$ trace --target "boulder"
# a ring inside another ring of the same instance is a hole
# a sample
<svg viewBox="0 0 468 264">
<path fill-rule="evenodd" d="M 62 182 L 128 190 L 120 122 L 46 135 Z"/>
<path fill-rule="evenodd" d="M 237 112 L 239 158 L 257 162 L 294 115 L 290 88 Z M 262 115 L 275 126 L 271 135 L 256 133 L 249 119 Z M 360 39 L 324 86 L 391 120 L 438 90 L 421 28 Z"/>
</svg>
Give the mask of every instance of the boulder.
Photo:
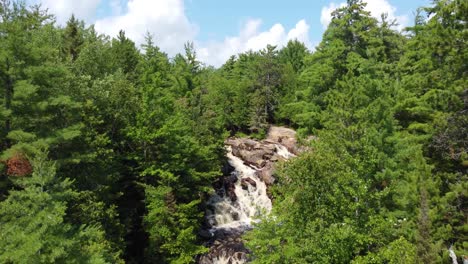
<svg viewBox="0 0 468 264">
<path fill-rule="evenodd" d="M 270 160 L 275 153 L 276 149 L 273 142 L 265 141 L 260 142 L 249 139 L 230 138 L 226 142 L 227 145 L 231 147 L 233 155 L 240 158 L 247 164 L 255 165 L 257 167 L 263 167 L 266 160 Z"/>
<path fill-rule="evenodd" d="M 205 239 L 210 239 L 214 236 L 213 235 L 209 230 L 205 230 L 203 229 L 201 230 L 200 230 L 198 234 L 199 234 L 199 236 Z"/>
<path fill-rule="evenodd" d="M 243 178 L 241 181 L 241 185 L 244 190 L 247 190 L 248 188 L 248 184 L 249 184 L 255 188 L 257 187 L 257 185 L 255 181 L 253 179 L 249 178 Z"/>
<path fill-rule="evenodd" d="M 281 138 L 288 138 L 295 139 L 296 137 L 296 131 L 293 130 L 289 128 L 283 127 L 271 126 L 268 132 L 267 137 L 268 140 L 271 140 L 278 143 L 282 143 L 278 140 Z"/>
<path fill-rule="evenodd" d="M 226 187 L 226 192 L 228 197 L 234 202 L 237 201 L 237 195 L 235 193 L 235 187 L 234 185 L 230 185 L 230 187 L 229 185 L 227 189 Z"/>
<path fill-rule="evenodd" d="M 257 171 L 256 174 L 267 186 L 271 186 L 275 181 L 275 179 L 273 175 L 274 168 L 274 164 L 270 162 L 264 167 L 262 169 Z"/>
<path fill-rule="evenodd" d="M 284 127 L 280 127 L 272 126 L 269 130 L 267 136 L 267 140 L 277 143 L 279 143 L 287 148 L 291 153 L 296 154 L 298 153 L 297 146 L 296 133 L 294 130 Z"/>
</svg>

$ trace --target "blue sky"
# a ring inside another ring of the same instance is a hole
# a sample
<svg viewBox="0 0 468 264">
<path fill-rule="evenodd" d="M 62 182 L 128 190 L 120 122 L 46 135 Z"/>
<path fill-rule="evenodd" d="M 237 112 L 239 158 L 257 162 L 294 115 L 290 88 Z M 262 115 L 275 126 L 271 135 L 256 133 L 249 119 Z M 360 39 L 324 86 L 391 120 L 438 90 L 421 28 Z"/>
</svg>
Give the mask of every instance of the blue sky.
<svg viewBox="0 0 468 264">
<path fill-rule="evenodd" d="M 223 38 L 226 34 L 231 35 L 237 34 L 243 21 L 254 18 L 261 18 L 264 24 L 261 29 L 265 30 L 270 26 L 276 23 L 281 23 L 287 28 L 293 27 L 299 20 L 304 19 L 313 27 L 317 26 L 316 30 L 311 30 L 311 38 L 318 40 L 323 32 L 320 23 L 321 9 L 332 2 L 339 3 L 345 1 L 311 0 L 289 0 L 285 1 L 251 0 L 222 1 L 216 0 L 193 0 L 191 1 L 186 1 L 186 14 L 191 20 L 201 26 L 201 31 L 199 35 L 201 40 L 207 40 L 213 38 Z M 388 2 L 397 8 L 396 13 L 400 15 L 406 15 L 411 18 L 413 12 L 420 6 L 427 5 L 428 0 L 389 0 Z"/>
<path fill-rule="evenodd" d="M 312 50 L 319 41 L 329 21 L 331 11 L 343 4 L 347 0 L 294 0 L 282 1 L 260 0 L 242 0 L 230 1 L 208 0 L 66 0 L 29 0 L 29 2 L 40 2 L 57 16 L 57 22 L 63 24 L 72 12 L 88 24 L 95 24 L 98 31 L 113 36 L 121 29 L 125 30 L 128 36 L 135 40 L 138 45 L 142 43 L 144 34 L 148 31 L 154 35 L 158 45 L 171 56 L 181 51 L 186 41 L 194 41 L 200 59 L 208 64 L 219 66 L 231 55 L 250 50 L 258 50 L 269 44 L 282 46 L 290 39 L 298 39 L 304 42 Z M 382 13 L 388 13 L 389 17 L 395 19 L 402 25 L 399 29 L 412 24 L 414 13 L 418 7 L 429 5 L 431 0 L 367 0 L 368 4 L 367 8 L 376 18 Z"/>
</svg>

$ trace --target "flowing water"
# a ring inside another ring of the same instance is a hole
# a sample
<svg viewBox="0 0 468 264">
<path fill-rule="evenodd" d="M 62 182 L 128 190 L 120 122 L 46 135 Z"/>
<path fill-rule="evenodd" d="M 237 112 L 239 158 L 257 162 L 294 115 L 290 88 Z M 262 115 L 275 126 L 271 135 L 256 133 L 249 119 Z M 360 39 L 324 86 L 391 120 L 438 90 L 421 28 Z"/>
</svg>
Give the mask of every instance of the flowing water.
<svg viewBox="0 0 468 264">
<path fill-rule="evenodd" d="M 234 192 L 237 199 L 233 199 L 227 194 L 225 189 L 218 194 L 213 195 L 208 201 L 209 208 L 206 215 L 208 223 L 211 227 L 210 231 L 213 235 L 220 231 L 235 231 L 235 233 L 241 233 L 251 228 L 253 222 L 259 221 L 260 216 L 270 213 L 273 204 L 267 194 L 267 185 L 255 174 L 259 169 L 254 166 L 246 165 L 240 158 L 233 155 L 231 147 L 228 147 L 227 157 L 229 163 L 234 169 L 231 176 L 235 177 Z M 224 264 L 228 263 L 235 264 L 241 264 L 246 262 L 245 258 L 223 254 L 210 262 L 216 264 Z M 286 147 L 275 143 L 276 154 L 286 159 L 293 157 L 294 155 L 288 151 Z"/>
<path fill-rule="evenodd" d="M 207 216 L 209 224 L 215 229 L 224 228 L 228 229 L 239 228 L 245 229 L 251 227 L 251 223 L 263 214 L 270 212 L 272 206 L 271 201 L 267 195 L 267 188 L 265 183 L 259 179 L 255 173 L 257 169 L 246 165 L 241 159 L 233 155 L 229 146 L 227 156 L 229 164 L 234 168 L 233 174 L 238 178 L 234 185 L 234 190 L 237 200 L 233 202 L 228 195 L 220 196 L 216 194 L 209 199 L 208 204 L 213 205 L 214 210 L 208 212 Z M 255 185 L 242 180 L 254 181 Z M 244 181 L 244 186 L 241 185 Z"/>
<path fill-rule="evenodd" d="M 283 158 L 288 159 L 296 156 L 290 152 L 289 151 L 285 146 L 277 144 L 275 144 L 276 151 L 278 155 L 282 156 Z"/>
</svg>

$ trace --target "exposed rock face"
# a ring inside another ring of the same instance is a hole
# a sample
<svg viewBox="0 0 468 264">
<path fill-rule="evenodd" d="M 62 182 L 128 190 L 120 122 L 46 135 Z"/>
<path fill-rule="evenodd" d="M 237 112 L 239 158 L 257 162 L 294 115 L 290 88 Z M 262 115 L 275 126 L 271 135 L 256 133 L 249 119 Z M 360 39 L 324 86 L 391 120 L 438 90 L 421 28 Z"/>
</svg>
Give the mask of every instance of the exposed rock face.
<svg viewBox="0 0 468 264">
<path fill-rule="evenodd" d="M 278 143 L 286 147 L 289 151 L 290 152 L 296 155 L 299 153 L 296 136 L 296 131 L 293 130 L 288 128 L 282 127 L 278 127 L 272 126 L 269 130 L 267 139 L 274 142 Z"/>
<path fill-rule="evenodd" d="M 225 143 L 230 149 L 230 157 L 234 156 L 238 160 L 237 167 L 241 164 L 245 169 L 246 165 L 251 172 L 247 177 L 244 173 L 241 178 L 238 173 L 230 173 L 235 168 L 227 166 L 222 169 L 226 175 L 213 184 L 217 194 L 216 200 L 223 204 L 224 208 L 233 208 L 228 210 L 223 211 L 230 215 L 226 218 L 235 221 L 240 221 L 246 217 L 241 209 L 246 205 L 240 205 L 241 202 L 245 201 L 245 193 L 252 195 L 259 194 L 258 190 L 263 190 L 263 195 L 270 205 L 271 210 L 271 198 L 268 192 L 268 187 L 275 183 L 275 179 L 273 175 L 276 162 L 288 159 L 298 153 L 298 150 L 295 131 L 284 127 L 271 127 L 266 139 L 261 141 L 243 138 L 228 138 Z M 244 263 L 248 261 L 248 251 L 244 246 L 241 237 L 242 233 L 251 228 L 249 223 L 234 228 L 228 227 L 218 227 L 213 221 L 213 212 L 219 212 L 219 204 L 213 203 L 207 205 L 208 210 L 211 212 L 211 217 L 207 217 L 207 221 L 205 229 L 199 232 L 199 236 L 207 240 L 205 244 L 210 248 L 209 252 L 198 259 L 198 263 L 208 264 L 217 263 Z M 233 204 L 226 207 L 226 201 Z M 225 216 L 225 214 L 218 214 L 215 216 Z M 241 210 L 239 217 L 237 210 Z M 267 191 L 265 195 L 265 184 Z M 242 196 L 237 197 L 236 193 Z"/>
<path fill-rule="evenodd" d="M 278 146 L 283 146 L 291 153 L 296 155 L 300 152 L 297 145 L 296 132 L 291 129 L 283 127 L 273 127 L 270 128 L 266 140 L 259 141 L 243 138 L 231 138 L 226 141 L 226 145 L 231 146 L 233 155 L 234 155 L 240 158 L 247 164 L 257 169 L 257 175 L 269 186 L 275 182 L 275 178 L 273 177 L 274 167 L 274 163 L 278 161 L 284 160 L 289 157 L 282 156 L 278 151 Z"/>
<path fill-rule="evenodd" d="M 248 261 L 248 257 L 249 251 L 245 247 L 242 240 L 241 236 L 244 231 L 236 230 L 227 230 L 222 229 L 214 231 L 213 238 L 206 245 L 210 247 L 210 252 L 204 255 L 199 258 L 198 263 L 208 264 L 229 263 L 235 264 L 236 263 L 244 263 Z"/>
</svg>

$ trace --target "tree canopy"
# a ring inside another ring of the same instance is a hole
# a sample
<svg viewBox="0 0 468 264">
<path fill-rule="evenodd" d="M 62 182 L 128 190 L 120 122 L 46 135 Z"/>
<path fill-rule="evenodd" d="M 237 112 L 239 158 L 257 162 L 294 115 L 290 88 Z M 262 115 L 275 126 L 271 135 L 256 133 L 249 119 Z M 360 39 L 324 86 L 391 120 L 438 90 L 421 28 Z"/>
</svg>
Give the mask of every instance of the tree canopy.
<svg viewBox="0 0 468 264">
<path fill-rule="evenodd" d="M 194 43 L 187 42 L 183 53 L 170 57 L 157 46 L 157 37 L 148 33 L 141 48 L 121 30 L 117 36 L 104 36 L 73 15 L 64 26 L 56 25 L 53 16 L 38 6 L 28 6 L 22 1 L 0 0 L 0 263 L 194 263 L 199 255 L 207 251 L 199 232 L 203 222 L 205 205 L 226 162 L 224 142 L 229 136 L 263 137 L 270 125 L 285 125 L 297 130 L 304 152 L 296 158 L 280 164 L 276 174 L 278 181 L 272 188 L 273 211 L 244 236 L 253 263 L 452 263 L 451 251 L 461 260 L 468 255 L 467 209 L 468 171 L 468 65 L 467 30 L 468 2 L 460 0 L 436 0 L 429 6 L 418 10 L 414 25 L 400 32 L 385 14 L 379 19 L 372 17 L 361 0 L 350 0 L 332 13 L 332 20 L 315 50 L 296 40 L 291 40 L 283 47 L 268 45 L 262 49 L 234 55 L 218 68 L 206 66 L 199 60 Z"/>
</svg>

